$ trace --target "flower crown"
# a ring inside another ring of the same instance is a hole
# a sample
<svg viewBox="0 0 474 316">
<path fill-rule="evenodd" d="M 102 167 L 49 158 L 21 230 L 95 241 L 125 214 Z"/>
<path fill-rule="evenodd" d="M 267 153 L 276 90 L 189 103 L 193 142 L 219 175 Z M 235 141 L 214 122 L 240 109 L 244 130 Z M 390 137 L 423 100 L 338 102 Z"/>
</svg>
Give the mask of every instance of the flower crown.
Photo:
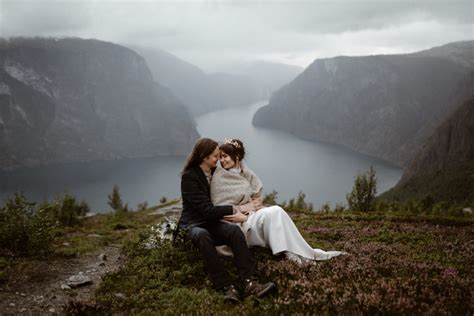
<svg viewBox="0 0 474 316">
<path fill-rule="evenodd" d="M 235 140 L 234 139 L 226 138 L 225 137 L 223 144 L 230 144 L 236 148 L 241 148 L 240 144 Z"/>
</svg>

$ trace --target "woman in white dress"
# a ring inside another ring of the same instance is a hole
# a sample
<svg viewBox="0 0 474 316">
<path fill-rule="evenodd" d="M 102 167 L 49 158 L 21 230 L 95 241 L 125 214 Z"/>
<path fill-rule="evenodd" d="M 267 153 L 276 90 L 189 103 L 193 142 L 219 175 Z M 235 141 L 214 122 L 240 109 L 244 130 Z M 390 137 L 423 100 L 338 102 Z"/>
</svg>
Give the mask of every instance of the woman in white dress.
<svg viewBox="0 0 474 316">
<path fill-rule="evenodd" d="M 260 196 L 263 188 L 261 180 L 242 162 L 245 155 L 245 150 L 241 141 L 237 139 L 226 139 L 220 147 L 220 164 L 214 172 L 211 181 L 211 200 L 214 205 L 235 205 L 239 206 L 240 211 L 223 219 L 240 225 L 246 237 L 249 246 L 258 246 L 270 248 L 274 254 L 284 253 L 288 259 L 301 263 L 310 260 L 326 260 L 345 253 L 340 251 L 324 251 L 320 249 L 313 249 L 305 240 L 288 214 L 279 206 L 261 207 L 261 200 Z"/>
</svg>

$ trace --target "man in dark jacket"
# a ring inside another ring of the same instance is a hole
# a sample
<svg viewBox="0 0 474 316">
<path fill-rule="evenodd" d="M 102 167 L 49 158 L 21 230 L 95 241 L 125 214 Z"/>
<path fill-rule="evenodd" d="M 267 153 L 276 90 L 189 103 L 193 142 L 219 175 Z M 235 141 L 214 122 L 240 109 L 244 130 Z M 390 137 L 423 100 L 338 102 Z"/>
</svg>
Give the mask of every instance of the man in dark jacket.
<svg viewBox="0 0 474 316">
<path fill-rule="evenodd" d="M 247 217 L 240 210 L 245 209 L 255 209 L 262 201 L 254 201 L 243 207 L 227 205 L 223 206 L 214 206 L 211 201 L 209 184 L 215 167 L 219 158 L 219 150 L 217 142 L 203 137 L 196 143 L 191 154 L 188 158 L 182 173 L 181 186 L 183 209 L 179 223 L 179 229 L 187 230 L 187 236 L 198 249 L 202 255 L 207 269 L 214 286 L 218 290 L 223 292 L 225 301 L 239 302 L 239 294 L 232 282 L 216 250 L 215 246 L 227 244 L 232 249 L 239 276 L 244 283 L 244 296 L 253 295 L 261 297 L 276 289 L 275 285 L 271 282 L 264 284 L 259 283 L 255 278 L 256 271 L 254 258 L 247 245 L 245 238 L 239 226 L 222 221 L 224 215 L 228 219 L 232 218 L 244 221 Z"/>
</svg>

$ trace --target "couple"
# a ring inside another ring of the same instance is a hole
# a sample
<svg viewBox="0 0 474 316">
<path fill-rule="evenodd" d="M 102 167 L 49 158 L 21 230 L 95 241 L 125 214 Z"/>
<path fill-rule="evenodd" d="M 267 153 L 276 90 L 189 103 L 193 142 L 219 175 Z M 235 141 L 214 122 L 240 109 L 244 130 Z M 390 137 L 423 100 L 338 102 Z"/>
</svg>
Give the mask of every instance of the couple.
<svg viewBox="0 0 474 316">
<path fill-rule="evenodd" d="M 240 297 L 221 261 L 216 246 L 227 245 L 232 251 L 240 278 L 243 282 L 244 297 L 251 295 L 262 297 L 276 289 L 275 283 L 270 282 L 262 284 L 256 280 L 255 259 L 247 246 L 260 246 L 270 248 L 274 254 L 284 253 L 290 260 L 326 260 L 343 253 L 338 251 L 326 252 L 308 245 L 287 213 L 280 206 L 262 207 L 262 182 L 242 161 L 245 155 L 245 150 L 241 140 L 227 138 L 221 146 L 213 139 L 201 138 L 195 145 L 185 164 L 182 172 L 181 187 L 183 209 L 178 227 L 187 231 L 187 236 L 202 255 L 207 269 L 216 290 L 223 292 L 225 301 L 238 302 Z"/>
</svg>

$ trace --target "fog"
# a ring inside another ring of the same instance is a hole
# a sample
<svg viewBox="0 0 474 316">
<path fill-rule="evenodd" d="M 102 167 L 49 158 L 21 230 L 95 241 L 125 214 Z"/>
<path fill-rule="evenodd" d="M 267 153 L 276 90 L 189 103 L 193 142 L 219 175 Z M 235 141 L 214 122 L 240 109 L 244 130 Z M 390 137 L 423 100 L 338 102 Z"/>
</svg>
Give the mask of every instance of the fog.
<svg viewBox="0 0 474 316">
<path fill-rule="evenodd" d="M 340 55 L 363 55 L 413 52 L 454 41 L 473 39 L 473 6 L 471 1 L 270 1 L 159 1 L 143 0 L 139 1 L 95 0 L 0 0 L 0 37 L 20 36 L 77 37 L 98 39 L 122 44 L 163 49 L 209 72 L 222 70 L 235 63 L 262 60 L 296 65 L 305 67 L 318 58 Z"/>
</svg>

